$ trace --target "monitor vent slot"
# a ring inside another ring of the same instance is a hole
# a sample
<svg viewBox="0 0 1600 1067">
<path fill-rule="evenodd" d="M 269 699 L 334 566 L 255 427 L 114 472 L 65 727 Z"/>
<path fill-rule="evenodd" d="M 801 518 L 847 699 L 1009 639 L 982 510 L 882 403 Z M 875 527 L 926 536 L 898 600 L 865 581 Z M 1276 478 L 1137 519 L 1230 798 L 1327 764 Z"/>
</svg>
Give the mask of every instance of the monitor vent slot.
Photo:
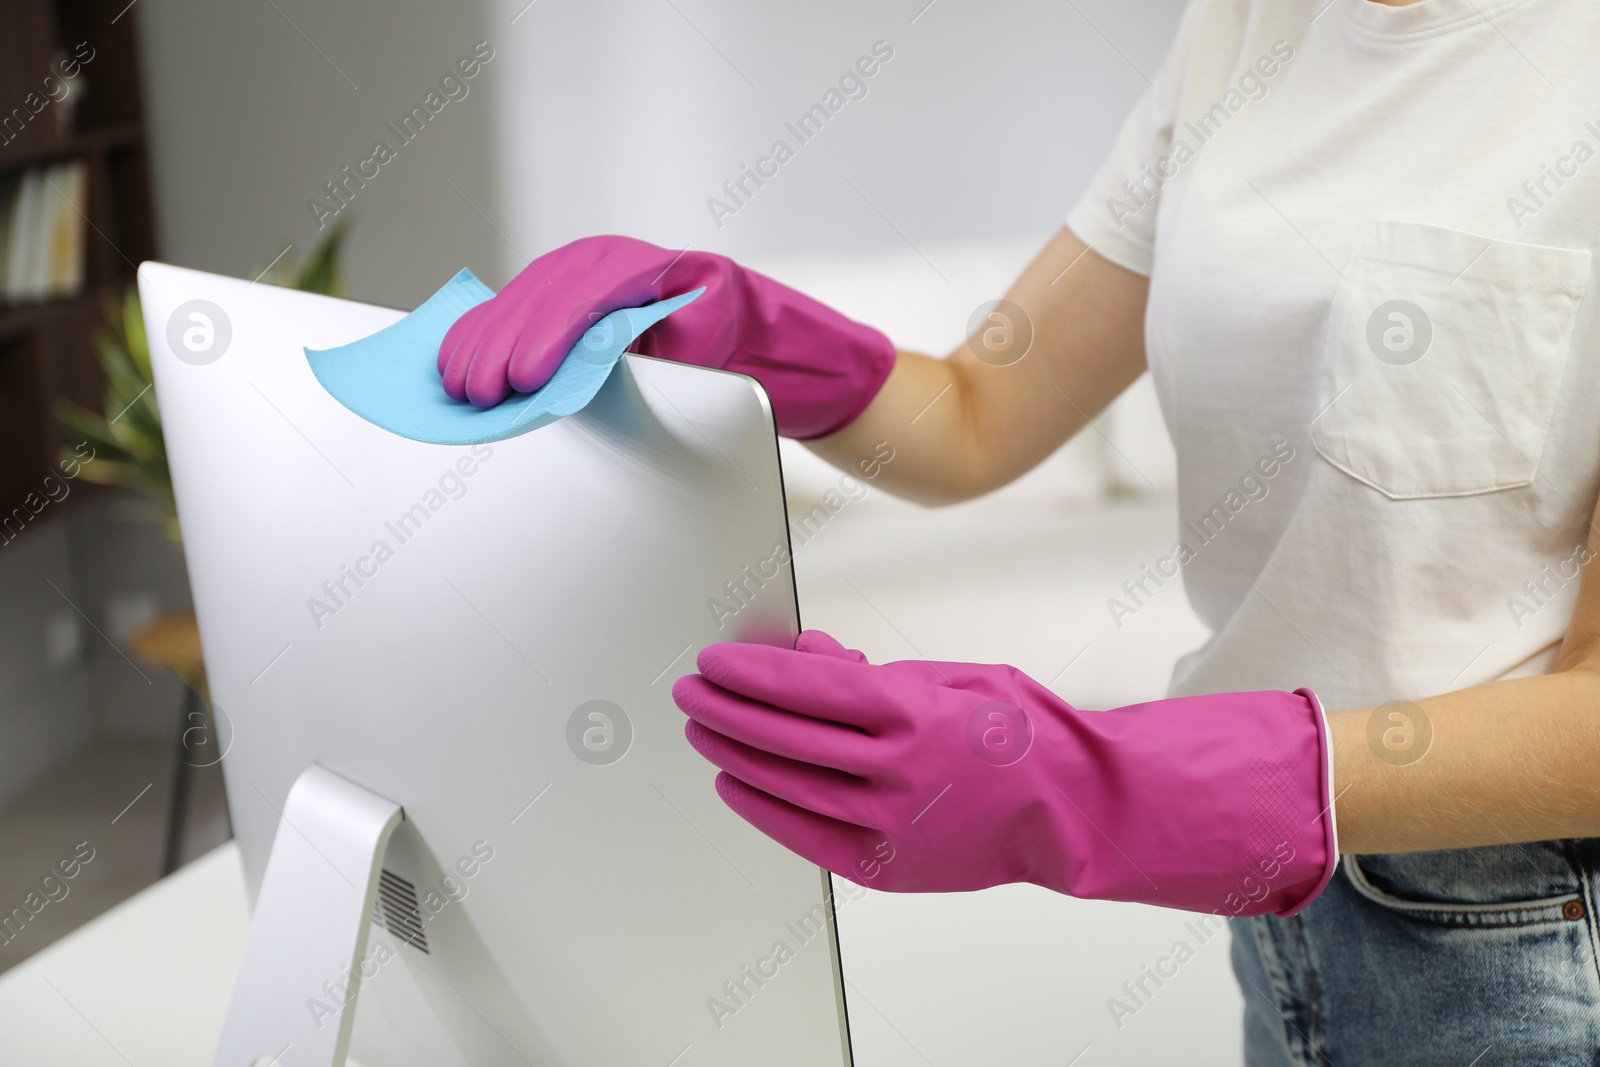
<svg viewBox="0 0 1600 1067">
<path fill-rule="evenodd" d="M 384 928 L 397 939 L 425 953 L 429 952 L 416 892 L 414 884 L 384 868 L 381 872 L 378 896 L 374 903 L 373 922 Z"/>
</svg>

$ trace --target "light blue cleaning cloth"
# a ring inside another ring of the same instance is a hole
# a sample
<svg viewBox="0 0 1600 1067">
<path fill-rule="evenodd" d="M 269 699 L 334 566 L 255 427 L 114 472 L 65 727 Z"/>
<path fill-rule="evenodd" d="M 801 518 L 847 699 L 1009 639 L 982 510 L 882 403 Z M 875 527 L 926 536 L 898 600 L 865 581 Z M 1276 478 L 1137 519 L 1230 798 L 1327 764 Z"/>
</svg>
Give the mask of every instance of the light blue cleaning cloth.
<svg viewBox="0 0 1600 1067">
<path fill-rule="evenodd" d="M 626 349 L 644 330 L 700 296 L 704 288 L 645 306 L 618 310 L 602 318 L 573 346 L 546 385 L 531 394 L 515 393 L 496 407 L 484 408 L 448 397 L 437 369 L 437 353 L 447 331 L 466 312 L 495 294 L 468 270 L 462 270 L 411 314 L 371 336 L 337 348 L 304 351 L 314 375 L 335 399 L 362 418 L 398 435 L 427 443 L 459 445 L 498 441 L 536 429 L 582 409 L 593 399 Z"/>
</svg>

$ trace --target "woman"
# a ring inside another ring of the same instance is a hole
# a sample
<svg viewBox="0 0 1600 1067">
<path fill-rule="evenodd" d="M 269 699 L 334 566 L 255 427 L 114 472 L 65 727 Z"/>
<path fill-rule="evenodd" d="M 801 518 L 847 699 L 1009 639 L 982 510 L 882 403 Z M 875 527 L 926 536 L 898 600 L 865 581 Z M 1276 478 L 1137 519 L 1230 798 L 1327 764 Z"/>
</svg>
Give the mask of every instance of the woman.
<svg viewBox="0 0 1600 1067">
<path fill-rule="evenodd" d="M 1026 880 L 1080 896 L 1145 901 L 1233 917 L 1249 1064 L 1593 1064 L 1600 1040 L 1595 911 L 1600 850 L 1600 582 L 1586 577 L 1600 476 L 1600 327 L 1588 289 L 1600 220 L 1600 6 L 1564 0 L 1193 0 L 1163 71 L 1127 120 L 1114 151 L 1055 237 L 1007 294 L 1034 334 L 1024 359 L 971 343 L 944 361 L 899 351 L 880 334 L 721 257 L 595 237 L 546 255 L 453 330 L 439 353 L 446 389 L 484 405 L 542 384 L 593 314 L 707 285 L 709 293 L 644 339 L 648 354 L 749 372 L 768 388 L 780 430 L 846 467 L 887 439 L 897 455 L 879 483 L 925 504 L 970 499 L 1018 477 L 1079 430 L 1149 366 L 1179 457 L 1180 538 L 1158 569 L 1178 573 L 1212 637 L 1177 665 L 1169 699 L 1110 712 L 1080 711 L 1012 667 L 922 662 L 875 665 L 811 631 L 793 649 L 716 644 L 675 690 L 691 742 L 721 768 L 718 791 L 743 817 L 803 855 L 861 884 L 902 891 L 960 890 Z M 1265 477 L 1278 491 L 1234 505 Z"/>
</svg>

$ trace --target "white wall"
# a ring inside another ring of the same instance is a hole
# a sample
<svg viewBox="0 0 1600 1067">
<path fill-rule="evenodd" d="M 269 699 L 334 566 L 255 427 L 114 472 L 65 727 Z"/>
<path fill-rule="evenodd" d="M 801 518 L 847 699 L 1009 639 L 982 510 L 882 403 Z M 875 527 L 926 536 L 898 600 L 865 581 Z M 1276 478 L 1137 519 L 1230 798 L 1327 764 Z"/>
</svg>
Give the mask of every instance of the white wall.
<svg viewBox="0 0 1600 1067">
<path fill-rule="evenodd" d="M 320 233 L 307 201 L 326 194 L 323 184 L 370 154 L 374 141 L 385 139 L 397 154 L 355 197 L 347 211 L 356 222 L 347 262 L 352 296 L 395 306 L 414 306 L 463 265 L 494 275 L 501 266 L 499 239 L 476 212 L 495 215 L 500 175 L 491 150 L 491 77 L 513 59 L 498 57 L 471 83 L 465 99 L 447 104 L 414 141 L 404 146 L 384 127 L 417 105 L 474 43 L 491 37 L 475 4 L 398 0 L 322 4 L 311 1 L 144 0 L 138 6 L 160 257 L 178 264 L 247 277 L 292 242 L 299 257 Z"/>
<path fill-rule="evenodd" d="M 1103 154 L 1124 114 L 1165 52 L 1182 0 L 961 3 L 950 0 L 865 3 L 831 0 L 798 5 L 732 3 L 720 0 L 608 0 L 580 5 L 542 0 L 510 25 L 527 0 L 489 0 L 491 25 L 510 60 L 498 73 L 506 81 L 495 126 L 508 173 L 515 176 L 506 231 L 528 252 L 596 231 L 620 230 L 678 247 L 688 244 L 735 254 L 876 248 L 938 243 L 1051 233 Z M 821 98 L 844 70 L 881 39 L 895 54 L 868 82 L 867 96 L 847 104 L 815 139 L 801 146 L 782 126 Z M 788 137 L 797 155 L 735 215 L 716 227 L 704 202 L 778 138 Z"/>
<path fill-rule="evenodd" d="M 486 40 L 497 53 L 465 101 L 449 105 L 357 198 L 349 277 L 356 295 L 395 304 L 415 303 L 452 268 L 467 264 L 497 285 L 534 255 L 586 233 L 617 232 L 747 256 L 914 246 L 1049 235 L 1086 181 L 1127 110 L 1164 55 L 1183 0 L 958 3 L 954 0 L 740 4 L 725 0 L 484 0 L 480 3 L 374 2 L 144 0 L 139 5 L 162 256 L 185 265 L 242 274 L 291 242 L 303 250 L 318 232 L 307 203 L 346 163 L 354 164 L 474 41 Z M 756 157 L 878 39 L 895 49 L 860 99 L 850 103 L 734 216 L 715 226 L 704 202 Z"/>
</svg>

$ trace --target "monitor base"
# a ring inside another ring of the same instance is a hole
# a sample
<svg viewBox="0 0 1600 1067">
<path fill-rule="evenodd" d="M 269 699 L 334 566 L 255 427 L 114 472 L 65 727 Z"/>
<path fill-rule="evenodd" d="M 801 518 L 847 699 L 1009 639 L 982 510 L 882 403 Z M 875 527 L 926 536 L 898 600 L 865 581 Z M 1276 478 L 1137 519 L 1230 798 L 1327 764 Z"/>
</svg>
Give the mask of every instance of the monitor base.
<svg viewBox="0 0 1600 1067">
<path fill-rule="evenodd" d="M 389 839 L 404 816 L 400 806 L 314 764 L 299 776 L 284 802 L 213 1067 L 344 1067 L 360 980 L 359 965 L 365 948 L 377 890 L 380 866 Z"/>
</svg>

